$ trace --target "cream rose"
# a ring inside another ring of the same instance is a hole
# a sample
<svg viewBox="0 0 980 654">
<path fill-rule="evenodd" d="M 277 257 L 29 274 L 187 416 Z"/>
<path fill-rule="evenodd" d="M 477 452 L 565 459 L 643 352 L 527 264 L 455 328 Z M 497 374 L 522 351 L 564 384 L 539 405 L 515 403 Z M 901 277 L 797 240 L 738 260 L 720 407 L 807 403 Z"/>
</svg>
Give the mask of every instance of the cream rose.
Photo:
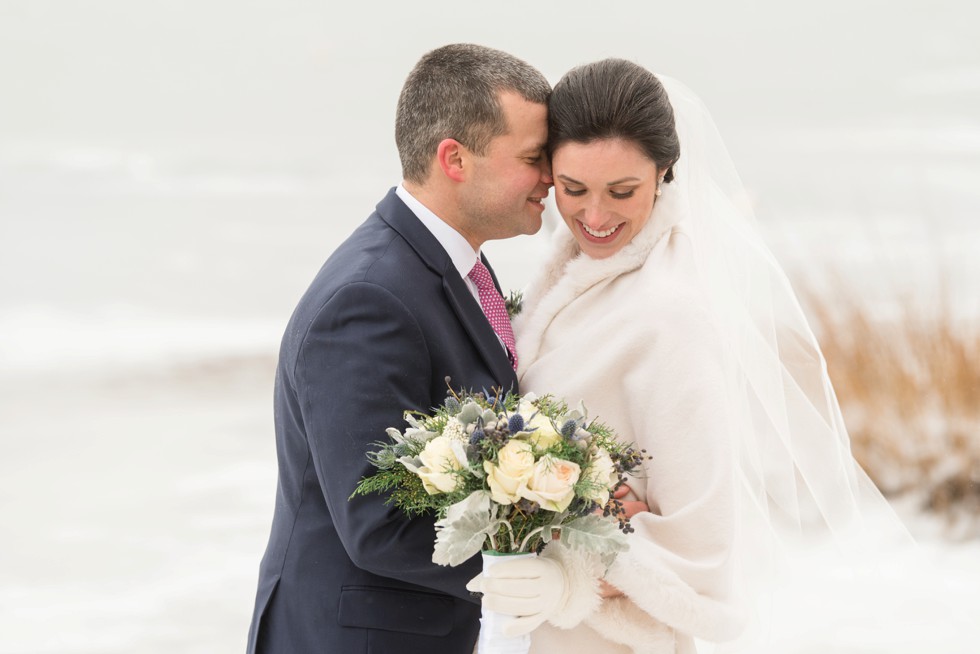
<svg viewBox="0 0 980 654">
<path fill-rule="evenodd" d="M 529 479 L 518 490 L 518 494 L 522 497 L 538 503 L 543 509 L 560 512 L 565 511 L 574 497 L 574 486 L 582 472 L 578 464 L 546 455 L 537 462 Z"/>
<path fill-rule="evenodd" d="M 464 467 L 453 451 L 450 438 L 445 436 L 437 436 L 428 442 L 419 456 L 422 466 L 418 468 L 417 473 L 422 480 L 425 490 L 431 495 L 443 492 L 451 492 L 456 490 L 461 480 L 456 472 Z"/>
<path fill-rule="evenodd" d="M 614 464 L 609 454 L 605 449 L 597 448 L 597 451 L 593 454 L 591 462 L 587 470 L 587 478 L 593 482 L 594 488 L 589 498 L 601 504 L 605 504 L 609 497 L 609 490 L 617 483 L 618 479 Z"/>
<path fill-rule="evenodd" d="M 519 403 L 517 412 L 524 416 L 530 416 L 537 410 L 534 403 L 538 398 L 534 393 L 528 392 L 530 393 L 525 393 Z"/>
<path fill-rule="evenodd" d="M 534 447 L 536 453 L 541 453 L 562 439 L 561 434 L 555 430 L 550 419 L 539 411 L 525 426 L 526 431 L 521 433 Z"/>
<path fill-rule="evenodd" d="M 491 491 L 491 499 L 500 504 L 511 504 L 517 501 L 520 497 L 517 493 L 518 489 L 530 476 L 534 468 L 534 457 L 531 445 L 527 442 L 516 440 L 510 440 L 498 453 L 496 465 L 489 461 L 484 461 L 484 468 Z"/>
</svg>

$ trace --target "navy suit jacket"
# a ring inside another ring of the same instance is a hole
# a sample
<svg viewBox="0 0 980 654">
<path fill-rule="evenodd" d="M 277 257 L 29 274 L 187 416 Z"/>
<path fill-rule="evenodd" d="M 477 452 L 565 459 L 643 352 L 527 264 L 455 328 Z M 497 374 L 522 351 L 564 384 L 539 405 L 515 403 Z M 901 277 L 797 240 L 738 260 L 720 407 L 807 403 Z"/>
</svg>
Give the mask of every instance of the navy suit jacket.
<svg viewBox="0 0 980 654">
<path fill-rule="evenodd" d="M 405 427 L 403 412 L 409 409 L 426 411 L 443 403 L 447 394 L 446 375 L 455 388 L 481 389 L 495 387 L 517 390 L 516 378 L 505 352 L 476 301 L 441 245 L 392 190 L 363 224 L 326 261 L 291 317 L 282 341 L 275 388 L 275 417 L 279 478 L 270 540 L 261 564 L 256 602 L 248 639 L 248 653 L 273 654 L 338 653 L 471 654 L 478 633 L 479 603 L 464 587 L 480 570 L 479 556 L 453 569 L 432 563 L 434 518 L 408 519 L 378 495 L 348 499 L 361 478 L 375 472 L 364 455 L 385 437 L 386 427 Z"/>
</svg>

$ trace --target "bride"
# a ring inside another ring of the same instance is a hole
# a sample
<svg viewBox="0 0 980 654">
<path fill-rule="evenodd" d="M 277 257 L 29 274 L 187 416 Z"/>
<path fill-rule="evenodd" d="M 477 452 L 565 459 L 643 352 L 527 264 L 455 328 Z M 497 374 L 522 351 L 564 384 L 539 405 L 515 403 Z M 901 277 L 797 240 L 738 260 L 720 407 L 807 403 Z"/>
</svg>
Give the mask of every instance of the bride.
<svg viewBox="0 0 980 654">
<path fill-rule="evenodd" d="M 470 586 L 484 593 L 483 605 L 517 617 L 511 630 L 532 631 L 532 652 L 695 653 L 695 639 L 724 643 L 739 636 L 751 620 L 754 588 L 762 581 L 774 547 L 776 527 L 818 524 L 838 532 L 854 522 L 863 501 L 885 502 L 850 455 L 849 443 L 821 353 L 782 271 L 761 241 L 739 180 L 708 113 L 698 99 L 683 86 L 626 61 L 610 59 L 573 69 L 558 82 L 549 102 L 549 144 L 557 205 L 567 229 L 559 229 L 554 249 L 525 295 L 524 310 L 516 323 L 521 391 L 549 392 L 574 402 L 581 398 L 591 413 L 650 454 L 643 476 L 629 480 L 630 499 L 649 508 L 632 517 L 631 547 L 608 570 L 554 543 L 536 560 L 496 566 Z"/>
</svg>

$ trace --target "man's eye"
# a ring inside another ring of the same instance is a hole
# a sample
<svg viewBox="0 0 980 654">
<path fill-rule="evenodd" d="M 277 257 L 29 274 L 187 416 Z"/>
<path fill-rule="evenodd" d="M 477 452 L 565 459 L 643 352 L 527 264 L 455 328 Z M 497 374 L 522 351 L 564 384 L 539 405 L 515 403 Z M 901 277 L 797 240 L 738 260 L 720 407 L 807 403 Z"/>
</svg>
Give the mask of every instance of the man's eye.
<svg viewBox="0 0 980 654">
<path fill-rule="evenodd" d="M 528 163 L 535 164 L 539 163 L 542 159 L 543 158 L 539 155 L 540 156 L 527 157 L 526 160 Z"/>
<path fill-rule="evenodd" d="M 585 194 L 585 189 L 573 190 L 566 187 L 562 190 L 566 195 L 573 196 L 580 196 Z"/>
</svg>

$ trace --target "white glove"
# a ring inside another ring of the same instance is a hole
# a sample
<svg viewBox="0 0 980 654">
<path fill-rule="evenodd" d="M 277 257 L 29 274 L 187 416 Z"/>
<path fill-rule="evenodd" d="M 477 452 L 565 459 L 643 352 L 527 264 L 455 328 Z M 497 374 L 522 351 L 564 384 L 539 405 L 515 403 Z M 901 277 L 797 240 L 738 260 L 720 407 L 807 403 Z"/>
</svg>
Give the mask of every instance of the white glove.
<svg viewBox="0 0 980 654">
<path fill-rule="evenodd" d="M 500 561 L 470 581 L 466 587 L 470 591 L 483 593 L 482 603 L 486 609 L 517 617 L 506 624 L 503 629 L 506 636 L 516 636 L 528 633 L 561 610 L 566 605 L 569 586 L 563 566 L 553 559 L 540 557 L 522 558 Z"/>
</svg>

